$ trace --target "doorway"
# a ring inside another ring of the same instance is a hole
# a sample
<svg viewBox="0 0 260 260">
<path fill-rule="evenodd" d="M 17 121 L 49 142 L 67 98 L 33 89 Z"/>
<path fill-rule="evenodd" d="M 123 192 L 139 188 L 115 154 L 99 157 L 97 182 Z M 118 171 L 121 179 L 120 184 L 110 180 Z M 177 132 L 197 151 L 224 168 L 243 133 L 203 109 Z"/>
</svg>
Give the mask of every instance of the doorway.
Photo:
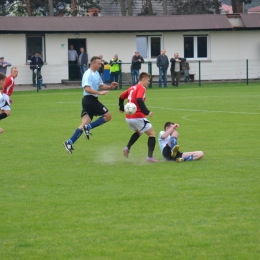
<svg viewBox="0 0 260 260">
<path fill-rule="evenodd" d="M 69 64 L 69 60 L 68 63 L 69 80 L 73 81 L 78 80 L 76 81 L 80 80 L 80 81 L 82 80 L 79 66 L 76 64 Z M 72 44 L 77 52 L 78 56 L 80 55 L 80 48 L 82 48 L 82 46 L 87 54 L 87 52 L 86 39 L 68 39 L 68 50 Z"/>
</svg>

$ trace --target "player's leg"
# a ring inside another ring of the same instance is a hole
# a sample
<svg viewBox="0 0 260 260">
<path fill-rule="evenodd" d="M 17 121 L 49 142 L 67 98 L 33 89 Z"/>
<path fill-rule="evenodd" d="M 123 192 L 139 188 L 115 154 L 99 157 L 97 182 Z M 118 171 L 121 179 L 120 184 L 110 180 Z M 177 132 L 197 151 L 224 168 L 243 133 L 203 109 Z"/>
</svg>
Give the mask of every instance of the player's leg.
<svg viewBox="0 0 260 260">
<path fill-rule="evenodd" d="M 178 140 L 178 132 L 175 130 L 171 135 L 171 137 L 168 142 L 168 145 L 171 149 L 171 157 L 174 158 L 175 158 L 177 153 L 179 149 Z"/>
<path fill-rule="evenodd" d="M 72 150 L 74 150 L 72 144 L 74 144 L 77 140 L 82 135 L 83 131 L 82 127 L 87 124 L 91 122 L 91 118 L 90 117 L 86 112 L 82 112 L 81 123 L 81 125 L 77 128 L 73 134 L 67 141 L 63 142 L 63 144 L 66 150 L 69 154 L 72 154 Z"/>
<path fill-rule="evenodd" d="M 152 126 L 148 120 L 148 122 L 147 127 L 151 127 L 149 129 L 144 132 L 148 135 L 148 156 L 146 160 L 149 162 L 158 162 L 153 156 L 154 148 L 155 150 L 156 141 L 155 136 L 155 132 Z"/>
<path fill-rule="evenodd" d="M 205 154 L 201 151 L 195 151 L 193 152 L 184 152 L 182 155 L 182 159 L 185 161 L 190 161 L 197 160 L 201 159 L 204 155 Z"/>
<path fill-rule="evenodd" d="M 111 120 L 112 116 L 111 114 L 105 106 L 94 97 L 94 100 L 93 97 L 89 97 L 88 99 L 92 99 L 90 103 L 87 104 L 86 109 L 92 113 L 94 115 L 99 115 L 100 117 L 96 120 L 93 122 L 86 124 L 82 127 L 84 134 L 87 139 L 89 139 L 90 130 L 97 127 L 102 125 L 107 122 Z"/>
<path fill-rule="evenodd" d="M 134 134 L 132 134 L 127 145 L 123 150 L 123 155 L 127 158 L 128 158 L 130 151 L 130 149 L 134 143 L 138 140 L 141 135 L 141 133 L 140 132 L 136 130 Z"/>
</svg>

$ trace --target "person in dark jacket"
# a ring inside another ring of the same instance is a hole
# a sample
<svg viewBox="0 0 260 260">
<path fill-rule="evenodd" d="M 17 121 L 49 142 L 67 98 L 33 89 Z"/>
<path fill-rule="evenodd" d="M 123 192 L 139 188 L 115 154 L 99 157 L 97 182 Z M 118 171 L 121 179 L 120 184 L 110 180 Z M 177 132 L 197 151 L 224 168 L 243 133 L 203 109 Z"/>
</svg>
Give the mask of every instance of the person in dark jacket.
<svg viewBox="0 0 260 260">
<path fill-rule="evenodd" d="M 139 71 L 141 68 L 141 63 L 145 62 L 144 61 L 143 57 L 140 55 L 138 51 L 136 51 L 134 56 L 132 57 L 131 72 L 132 80 L 132 84 L 133 86 L 137 84 L 139 80 Z"/>
<path fill-rule="evenodd" d="M 103 82 L 104 80 L 104 65 L 108 64 L 108 62 L 107 62 L 103 59 L 103 55 L 101 53 L 99 56 L 101 60 L 101 66 L 99 70 L 98 71 L 102 79 Z"/>
<path fill-rule="evenodd" d="M 43 61 L 41 57 L 40 56 L 40 52 L 38 51 L 36 51 L 34 56 L 33 54 L 32 58 L 31 56 L 30 68 L 32 71 L 32 78 L 33 86 L 36 86 L 36 74 L 34 72 L 35 69 L 38 69 L 38 73 L 41 74 L 41 69 L 43 65 Z"/>
<path fill-rule="evenodd" d="M 182 62 L 184 62 L 187 60 L 184 58 L 180 58 L 178 53 L 175 53 L 173 58 L 170 59 L 171 65 L 170 71 L 171 71 L 172 82 L 172 86 L 174 86 L 178 87 L 180 79 L 180 74 L 182 70 Z"/>
<path fill-rule="evenodd" d="M 165 55 L 166 51 L 166 50 L 163 49 L 161 52 L 161 53 L 157 58 L 157 66 L 159 69 L 159 87 L 162 87 L 162 78 L 164 82 L 164 87 L 167 87 L 167 72 L 169 65 L 169 61 L 167 56 Z"/>
<path fill-rule="evenodd" d="M 80 49 L 80 54 L 78 60 L 79 65 L 81 74 L 82 77 L 84 73 L 88 68 L 88 56 L 86 52 L 84 52 L 84 48 L 82 46 Z"/>
</svg>

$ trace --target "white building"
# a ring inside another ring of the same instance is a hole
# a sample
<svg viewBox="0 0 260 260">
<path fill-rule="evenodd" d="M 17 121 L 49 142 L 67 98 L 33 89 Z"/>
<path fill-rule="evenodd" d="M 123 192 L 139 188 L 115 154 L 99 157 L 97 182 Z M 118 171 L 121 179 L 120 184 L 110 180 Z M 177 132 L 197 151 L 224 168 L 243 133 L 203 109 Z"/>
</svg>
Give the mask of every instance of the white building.
<svg viewBox="0 0 260 260">
<path fill-rule="evenodd" d="M 166 49 L 166 53 L 169 58 L 173 57 L 174 53 L 178 52 L 181 57 L 186 57 L 190 64 L 190 73 L 196 74 L 195 80 L 199 78 L 199 60 L 202 80 L 213 80 L 244 79 L 246 75 L 246 60 L 249 60 L 249 78 L 258 78 L 260 74 L 260 14 L 232 14 L 224 15 L 210 14 L 204 15 L 157 16 L 95 17 L 0 17 L 0 56 L 4 56 L 6 61 L 10 62 L 19 69 L 19 75 L 16 81 L 17 84 L 32 84 L 31 71 L 28 66 L 30 57 L 36 50 L 41 51 L 45 64 L 42 69 L 42 73 L 45 83 L 61 83 L 61 79 L 68 79 L 68 48 L 70 44 L 74 44 L 77 51 L 82 45 L 87 51 L 89 57 L 103 53 L 105 60 L 109 61 L 116 52 L 120 59 L 129 64 L 123 64 L 122 71 L 129 72 L 131 59 L 137 48 L 145 60 L 152 62 L 152 74 L 159 74 L 155 62 L 162 49 Z M 148 71 L 148 64 L 142 64 L 142 71 Z M 185 49 L 188 45 L 190 49 Z"/>
</svg>

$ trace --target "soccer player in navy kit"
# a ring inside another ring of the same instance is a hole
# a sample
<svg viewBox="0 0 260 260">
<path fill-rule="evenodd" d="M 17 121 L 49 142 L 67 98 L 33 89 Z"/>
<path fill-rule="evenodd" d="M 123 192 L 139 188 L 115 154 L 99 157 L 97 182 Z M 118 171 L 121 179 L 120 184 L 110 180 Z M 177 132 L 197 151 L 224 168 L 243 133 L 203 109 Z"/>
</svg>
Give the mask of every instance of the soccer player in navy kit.
<svg viewBox="0 0 260 260">
<path fill-rule="evenodd" d="M 119 110 L 122 114 L 124 111 L 124 100 L 128 98 L 128 102 L 132 102 L 136 105 L 137 109 L 136 113 L 132 115 L 126 115 L 126 121 L 129 126 L 131 130 L 136 132 L 131 136 L 129 141 L 126 147 L 124 148 L 123 153 L 126 158 L 128 158 L 131 146 L 135 143 L 142 134 L 145 133 L 148 135 L 148 157 L 145 159 L 149 162 L 158 162 L 153 156 L 153 152 L 155 147 L 156 142 L 155 137 L 155 132 L 151 123 L 146 119 L 146 115 L 153 116 L 153 113 L 147 109 L 144 102 L 145 100 L 146 87 L 150 84 L 150 80 L 151 76 L 150 73 L 142 72 L 139 77 L 139 81 L 136 85 L 129 88 L 120 95 L 119 100 Z"/>
<path fill-rule="evenodd" d="M 82 80 L 82 88 L 84 89 L 83 94 L 84 96 L 82 100 L 82 111 L 81 116 L 82 120 L 81 125 L 77 128 L 72 136 L 67 141 L 63 142 L 64 147 L 69 154 L 72 154 L 72 150 L 74 150 L 72 146 L 81 135 L 84 131 L 85 138 L 89 139 L 90 130 L 103 124 L 107 122 L 111 119 L 111 115 L 107 108 L 98 100 L 98 95 L 103 95 L 107 94 L 109 90 L 113 89 L 118 86 L 118 82 L 112 82 L 110 86 L 104 84 L 102 80 L 98 71 L 101 66 L 101 58 L 97 56 L 93 56 L 90 61 L 90 67 L 84 74 Z M 100 116 L 96 121 L 92 122 L 93 116 Z"/>
</svg>

